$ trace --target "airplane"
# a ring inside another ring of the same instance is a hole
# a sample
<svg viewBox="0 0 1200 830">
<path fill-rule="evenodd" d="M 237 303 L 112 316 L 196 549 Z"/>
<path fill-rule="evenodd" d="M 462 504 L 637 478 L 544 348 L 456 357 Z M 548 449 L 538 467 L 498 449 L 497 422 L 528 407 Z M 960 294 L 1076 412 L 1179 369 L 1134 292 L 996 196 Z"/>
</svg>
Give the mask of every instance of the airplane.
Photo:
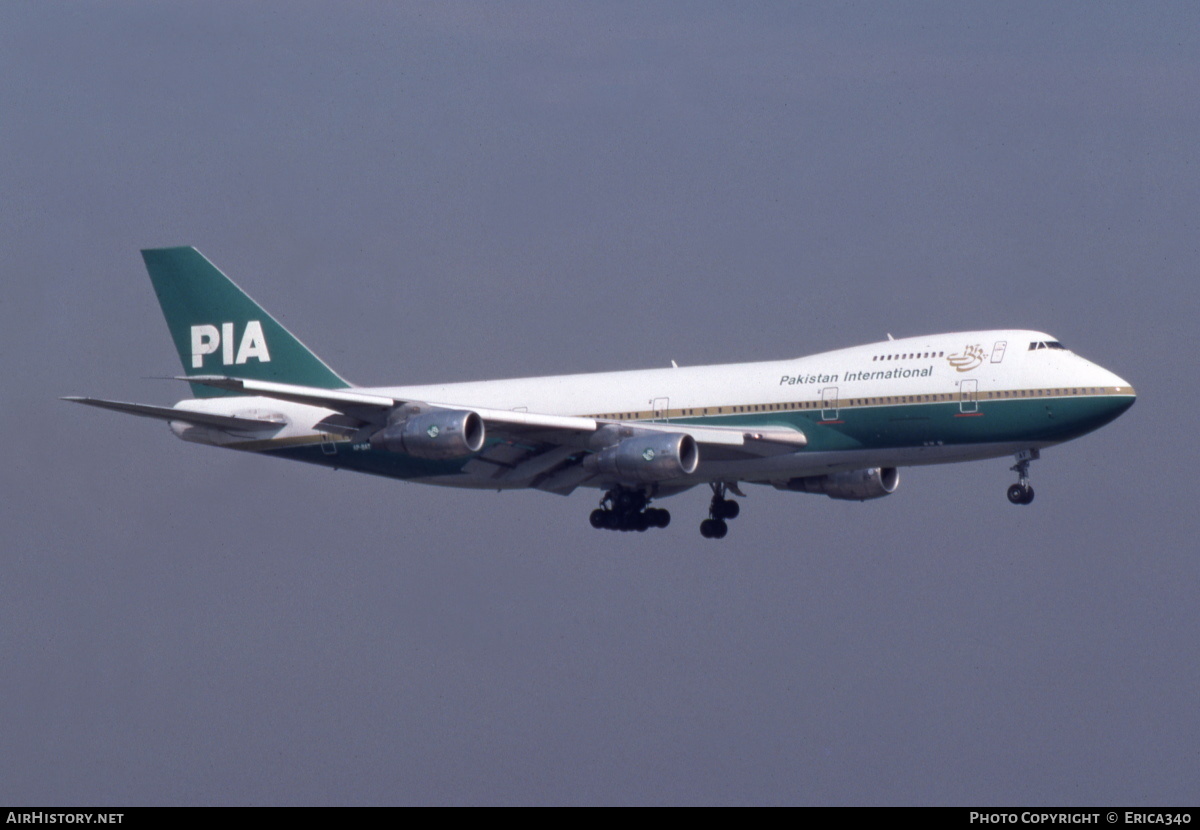
<svg viewBox="0 0 1200 830">
<path fill-rule="evenodd" d="M 1114 420 L 1135 403 L 1135 390 L 1121 377 L 1073 353 L 1048 333 L 1022 330 L 971 331 L 902 338 L 777 361 L 583 374 L 397 387 L 356 387 L 331 369 L 193 247 L 142 250 L 151 280 L 194 397 L 167 407 L 83 397 L 65 400 L 161 420 L 182 440 L 424 483 L 478 489 L 532 488 L 565 496 L 582 487 L 604 491 L 589 521 L 597 529 L 640 531 L 669 525 L 670 513 L 651 502 L 703 485 L 713 491 L 708 513 L 699 526 L 703 537 L 721 539 L 740 512 L 743 482 L 861 502 L 890 495 L 899 487 L 898 468 L 1014 456 L 1018 479 L 1006 492 L 1013 505 L 1031 504 L 1030 464 L 1048 447 L 1082 436 Z"/>
</svg>

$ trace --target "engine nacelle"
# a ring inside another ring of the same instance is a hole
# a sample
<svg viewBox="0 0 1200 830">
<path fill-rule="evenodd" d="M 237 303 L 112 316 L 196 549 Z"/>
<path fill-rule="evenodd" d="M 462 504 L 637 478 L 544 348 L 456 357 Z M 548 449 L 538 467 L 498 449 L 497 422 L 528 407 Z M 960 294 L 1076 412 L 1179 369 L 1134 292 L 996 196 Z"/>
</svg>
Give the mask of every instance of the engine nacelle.
<svg viewBox="0 0 1200 830">
<path fill-rule="evenodd" d="M 695 440 L 690 435 L 678 433 L 660 433 L 647 431 L 625 439 L 619 443 L 587 456 L 582 460 L 585 469 L 611 476 L 623 481 L 654 482 L 672 479 L 691 474 L 696 470 L 699 462 L 699 450 Z"/>
<path fill-rule="evenodd" d="M 899 475 L 897 468 L 871 468 L 867 469 L 839 472 L 826 475 L 797 478 L 775 485 L 780 489 L 793 491 L 825 494 L 833 499 L 862 501 L 881 497 L 892 494 L 898 487 Z"/>
<path fill-rule="evenodd" d="M 412 414 L 402 420 L 395 421 L 369 438 L 372 449 L 401 453 L 424 459 L 445 459 L 460 458 L 476 452 L 482 448 L 485 438 L 485 427 L 482 419 L 475 411 L 436 410 L 423 414 Z"/>
</svg>

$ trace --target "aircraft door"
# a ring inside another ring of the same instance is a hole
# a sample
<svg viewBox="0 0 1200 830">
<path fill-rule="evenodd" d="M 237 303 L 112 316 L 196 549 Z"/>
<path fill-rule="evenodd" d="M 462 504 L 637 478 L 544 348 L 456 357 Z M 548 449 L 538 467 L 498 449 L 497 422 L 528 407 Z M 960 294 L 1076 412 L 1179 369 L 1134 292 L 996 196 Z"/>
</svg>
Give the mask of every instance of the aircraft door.
<svg viewBox="0 0 1200 830">
<path fill-rule="evenodd" d="M 653 415 L 651 420 L 658 421 L 662 421 L 667 420 L 667 415 L 669 408 L 669 398 L 664 397 L 653 399 L 652 404 Z"/>
<path fill-rule="evenodd" d="M 838 418 L 839 405 L 838 392 L 838 387 L 831 386 L 823 389 L 821 393 L 822 409 L 822 421 L 836 421 Z"/>
<path fill-rule="evenodd" d="M 998 341 L 994 344 L 991 356 L 991 363 L 998 363 L 1002 362 L 1006 350 L 1007 342 L 1005 341 Z"/>
<path fill-rule="evenodd" d="M 978 413 L 978 379 L 961 380 L 960 391 L 960 413 L 967 414 Z"/>
</svg>

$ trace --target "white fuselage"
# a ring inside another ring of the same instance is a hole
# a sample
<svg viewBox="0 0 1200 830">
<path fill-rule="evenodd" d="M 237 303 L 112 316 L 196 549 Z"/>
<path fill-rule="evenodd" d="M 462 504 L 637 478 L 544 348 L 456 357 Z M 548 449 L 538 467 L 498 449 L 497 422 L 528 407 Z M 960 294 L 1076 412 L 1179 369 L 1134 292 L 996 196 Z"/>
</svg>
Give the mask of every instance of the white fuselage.
<svg viewBox="0 0 1200 830">
<path fill-rule="evenodd" d="M 767 427 L 775 425 L 801 429 L 811 440 L 804 450 L 763 458 L 706 458 L 694 475 L 667 483 L 675 487 L 716 480 L 772 482 L 844 469 L 938 463 L 999 456 L 1058 443 L 1095 428 L 1108 419 L 1101 407 L 1114 400 L 1122 412 L 1133 401 L 1134 391 L 1122 378 L 1062 348 L 1050 335 L 1021 329 L 942 334 L 885 341 L 790 360 L 395 387 L 356 387 L 354 391 L 465 409 L 476 407 L 627 422 L 644 421 Z M 214 398 L 182 402 L 181 408 L 232 414 L 248 411 L 281 413 L 289 425 L 266 443 L 211 429 L 177 426 L 182 438 L 249 449 L 267 449 L 277 441 L 331 441 L 316 425 L 334 413 L 322 408 L 262 398 Z M 454 486 L 497 487 L 494 476 L 478 476 L 468 467 L 453 473 L 415 479 Z"/>
</svg>

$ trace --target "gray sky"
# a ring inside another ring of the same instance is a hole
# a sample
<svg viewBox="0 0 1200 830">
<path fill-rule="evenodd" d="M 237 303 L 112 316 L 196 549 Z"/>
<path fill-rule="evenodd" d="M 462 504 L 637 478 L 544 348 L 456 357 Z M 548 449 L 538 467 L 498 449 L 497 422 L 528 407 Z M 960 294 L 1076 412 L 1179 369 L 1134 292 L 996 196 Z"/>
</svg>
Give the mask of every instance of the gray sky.
<svg viewBox="0 0 1200 830">
<path fill-rule="evenodd" d="M 0 344 L 6 382 L 0 583 L 0 803 L 41 805 L 645 803 L 1196 805 L 1200 738 L 1196 453 L 1200 74 L 1200 8 L 1191 3 L 500 4 L 496 3 L 6 3 L 0 6 Z M 1006 503 L 1009 460 L 905 470 L 895 496 L 863 505 L 754 487 L 723 543 L 699 537 L 708 497 L 698 490 L 670 500 L 672 527 L 644 534 L 596 533 L 586 520 L 599 494 L 481 493 L 431 488 L 187 445 L 153 422 L 69 406 L 56 397 L 79 394 L 170 404 L 188 391 L 162 378 L 180 370 L 137 249 L 195 244 L 340 372 L 360 384 L 405 383 L 782 358 L 896 336 L 987 327 L 1044 329 L 1136 386 L 1139 404 L 1103 431 L 1045 453 L 1032 470 L 1039 500 L 1027 510 Z"/>
</svg>

